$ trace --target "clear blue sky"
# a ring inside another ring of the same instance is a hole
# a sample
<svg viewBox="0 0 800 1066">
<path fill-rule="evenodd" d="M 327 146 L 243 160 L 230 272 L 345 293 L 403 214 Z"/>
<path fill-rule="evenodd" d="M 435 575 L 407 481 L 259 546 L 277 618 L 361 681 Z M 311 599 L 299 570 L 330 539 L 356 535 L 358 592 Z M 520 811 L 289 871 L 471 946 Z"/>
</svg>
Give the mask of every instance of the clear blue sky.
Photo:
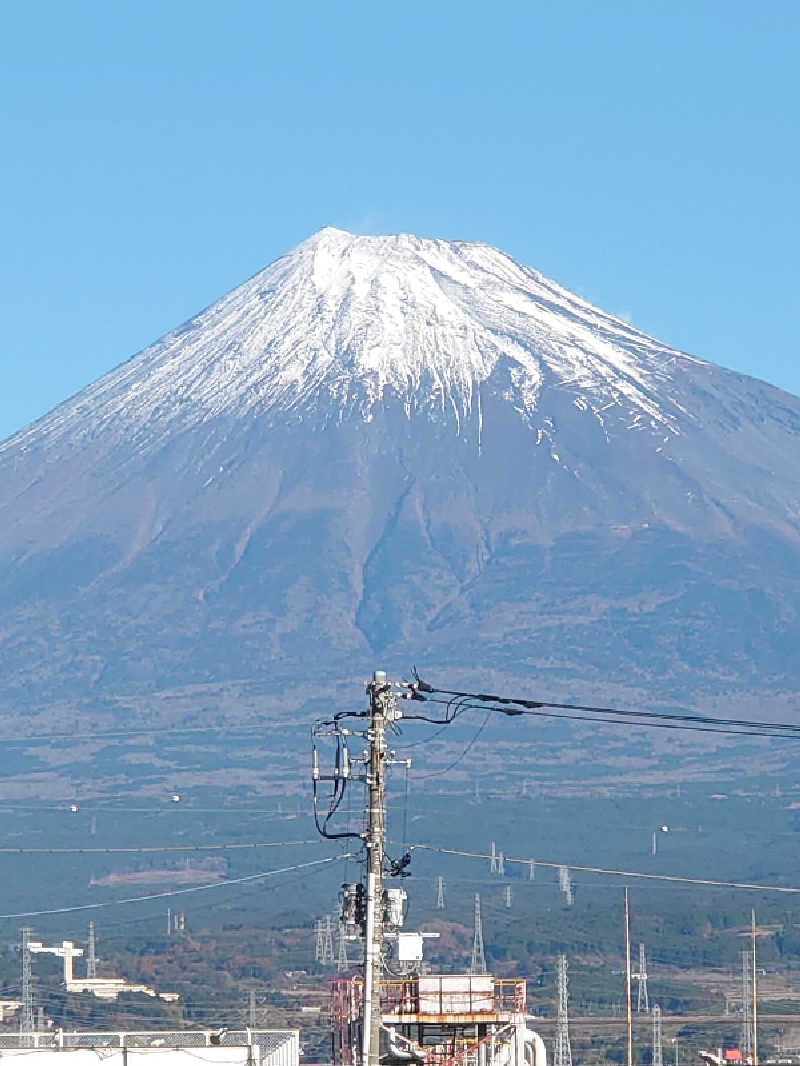
<svg viewBox="0 0 800 1066">
<path fill-rule="evenodd" d="M 527 2 L 274 3 L 269 0 L 120 0 L 91 3 L 11 0 L 0 16 L 2 344 L 0 351 L 0 438 L 25 424 L 191 315 L 327 223 L 360 232 L 403 232 L 492 242 L 603 307 L 676 346 L 800 393 L 797 327 L 798 245 L 800 3 L 795 0 L 607 0 Z"/>
</svg>

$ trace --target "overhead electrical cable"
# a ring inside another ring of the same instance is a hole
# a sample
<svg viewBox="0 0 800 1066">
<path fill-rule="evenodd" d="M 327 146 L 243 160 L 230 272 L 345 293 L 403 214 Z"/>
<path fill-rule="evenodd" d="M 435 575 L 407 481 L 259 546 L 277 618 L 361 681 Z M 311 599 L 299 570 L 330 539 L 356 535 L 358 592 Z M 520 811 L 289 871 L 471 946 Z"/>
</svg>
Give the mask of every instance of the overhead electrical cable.
<svg viewBox="0 0 800 1066">
<path fill-rule="evenodd" d="M 442 704 L 445 708 L 444 718 L 435 719 L 413 715 L 403 716 L 413 719 L 417 717 L 444 725 L 448 724 L 466 710 L 486 710 L 512 717 L 526 716 L 555 718 L 621 726 L 645 726 L 650 728 L 675 729 L 707 733 L 800 740 L 800 726 L 792 723 L 732 718 L 720 718 L 690 713 L 626 709 L 509 697 L 437 688 L 425 682 L 414 672 L 414 681 L 404 683 L 410 700 Z"/>
<path fill-rule="evenodd" d="M 728 888 L 769 893 L 792 894 L 800 894 L 800 887 L 769 884 L 762 884 L 705 878 L 653 873 L 562 862 L 545 861 L 538 858 L 514 858 L 503 855 L 504 863 L 529 866 L 533 861 L 537 868 L 541 867 L 559 870 L 565 868 L 572 871 L 611 876 L 650 880 L 701 886 Z M 492 857 L 491 853 L 482 853 L 422 844 L 411 844 L 409 850 L 424 850 L 444 855 L 491 861 Z"/>
<path fill-rule="evenodd" d="M 447 773 L 460 763 L 466 756 L 479 739 L 490 719 L 491 711 L 489 711 L 484 718 L 473 735 L 458 756 L 449 764 L 445 767 L 441 769 L 417 776 L 416 780 L 420 781 Z"/>
<path fill-rule="evenodd" d="M 0 847 L 0 855 L 25 855 L 29 854 L 44 855 L 85 854 L 126 854 L 210 851 L 247 850 L 292 846 L 315 845 L 320 843 L 316 840 L 298 840 L 274 842 L 195 844 L 155 846 L 87 847 Z"/>
<path fill-rule="evenodd" d="M 213 882 L 184 888 L 101 902 L 63 907 L 12 913 L 0 914 L 0 919 L 15 919 L 86 911 L 138 903 L 233 886 L 265 879 L 282 874 L 319 866 L 339 861 L 346 856 L 337 855 L 272 870 L 264 871 L 242 877 Z"/>
</svg>

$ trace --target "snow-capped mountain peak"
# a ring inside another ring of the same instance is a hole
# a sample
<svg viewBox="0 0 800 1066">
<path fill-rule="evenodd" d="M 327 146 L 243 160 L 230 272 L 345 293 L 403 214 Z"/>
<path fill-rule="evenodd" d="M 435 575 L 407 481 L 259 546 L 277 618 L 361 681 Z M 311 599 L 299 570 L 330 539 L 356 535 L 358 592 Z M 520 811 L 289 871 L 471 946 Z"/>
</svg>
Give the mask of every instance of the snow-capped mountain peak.
<svg viewBox="0 0 800 1066">
<path fill-rule="evenodd" d="M 644 422 L 656 431 L 676 431 L 683 411 L 671 397 L 670 379 L 692 360 L 599 310 L 505 254 L 484 244 L 423 239 L 407 234 L 362 237 L 326 227 L 205 310 L 96 382 L 5 445 L 62 439 L 85 431 L 85 413 L 92 411 L 93 433 L 106 429 L 145 446 L 171 426 L 206 421 L 217 416 L 319 419 L 326 423 L 354 417 L 372 419 L 376 403 L 397 399 L 408 412 L 451 421 L 457 433 L 466 419 L 480 418 L 481 389 L 489 382 L 511 402 L 518 416 L 535 428 L 542 384 L 557 384 L 572 395 L 577 406 L 602 422 L 611 407 L 633 424 Z"/>
</svg>

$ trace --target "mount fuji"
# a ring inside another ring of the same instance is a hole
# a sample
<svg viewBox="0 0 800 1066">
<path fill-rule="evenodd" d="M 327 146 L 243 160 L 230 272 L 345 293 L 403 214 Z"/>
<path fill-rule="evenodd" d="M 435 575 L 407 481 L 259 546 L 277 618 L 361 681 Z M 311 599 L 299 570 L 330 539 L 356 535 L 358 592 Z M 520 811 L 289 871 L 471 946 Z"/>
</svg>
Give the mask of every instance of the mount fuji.
<svg viewBox="0 0 800 1066">
<path fill-rule="evenodd" d="M 552 699 L 583 690 L 639 693 L 692 705 L 745 694 L 800 691 L 800 398 L 664 345 L 489 246 L 408 236 L 363 237 L 327 228 L 0 446 L 0 708 L 6 715 L 52 706 L 141 713 L 157 699 L 186 711 L 203 691 L 215 693 L 204 705 L 235 716 L 255 693 L 298 695 L 287 707 L 378 665 L 400 670 L 414 661 L 450 678 L 521 684 Z"/>
</svg>

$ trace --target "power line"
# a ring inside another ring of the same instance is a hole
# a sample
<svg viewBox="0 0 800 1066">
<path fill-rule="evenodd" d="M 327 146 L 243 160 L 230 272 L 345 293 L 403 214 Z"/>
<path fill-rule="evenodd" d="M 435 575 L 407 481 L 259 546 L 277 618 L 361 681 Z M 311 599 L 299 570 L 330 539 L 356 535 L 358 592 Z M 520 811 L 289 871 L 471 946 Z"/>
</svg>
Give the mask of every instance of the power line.
<svg viewBox="0 0 800 1066">
<path fill-rule="evenodd" d="M 353 855 L 338 855 L 236 878 L 213 882 L 181 889 L 172 890 L 116 900 L 33 911 L 4 914 L 0 914 L 0 919 L 12 919 L 43 916 L 91 910 L 149 901 L 237 885 L 264 879 L 281 874 L 335 862 Z"/>
<path fill-rule="evenodd" d="M 489 711 L 513 717 L 522 716 L 550 717 L 617 725 L 644 725 L 652 728 L 685 729 L 690 731 L 752 736 L 778 737 L 782 739 L 800 740 L 800 725 L 747 719 L 721 718 L 697 714 L 625 709 L 501 696 L 491 694 L 439 689 L 424 682 L 415 674 L 415 681 L 406 684 L 410 699 L 446 705 L 444 722 L 449 723 L 465 710 L 486 709 L 486 704 L 495 704 Z M 615 716 L 611 718 L 600 717 L 606 715 Z"/>
<path fill-rule="evenodd" d="M 488 723 L 491 711 L 486 714 L 484 719 L 459 755 L 450 763 L 442 769 L 430 772 L 416 777 L 417 781 L 424 780 L 447 773 L 460 763 L 466 756 L 478 740 L 483 732 Z"/>
<path fill-rule="evenodd" d="M 299 845 L 316 845 L 318 840 L 292 840 L 294 841 L 174 845 L 115 847 L 69 847 L 65 848 L 47 847 L 36 848 L 24 847 L 0 847 L 0 854 L 5 855 L 29 854 L 44 855 L 85 854 L 130 854 L 203 851 L 248 850 Z"/>
<path fill-rule="evenodd" d="M 534 863 L 538 866 L 559 870 L 563 868 L 567 870 L 605 875 L 714 887 L 730 888 L 743 890 L 787 894 L 800 894 L 800 887 L 763 884 L 644 872 L 560 862 L 548 862 L 537 858 Z M 484 860 L 491 860 L 491 854 L 437 847 L 424 844 L 411 844 L 410 850 L 425 850 L 441 854 Z M 505 857 L 505 862 L 522 864 L 528 866 L 533 861 L 529 858 L 515 858 Z"/>
<path fill-rule="evenodd" d="M 263 723 L 255 723 L 251 725 L 227 723 L 223 724 L 195 726 L 147 726 L 80 733 L 67 733 L 35 734 L 28 736 L 13 735 L 0 737 L 0 743 L 5 745 L 12 744 L 46 743 L 60 741 L 104 740 L 140 736 L 184 735 L 195 733 L 224 733 L 229 736 L 241 733 L 263 732 Z"/>
</svg>

